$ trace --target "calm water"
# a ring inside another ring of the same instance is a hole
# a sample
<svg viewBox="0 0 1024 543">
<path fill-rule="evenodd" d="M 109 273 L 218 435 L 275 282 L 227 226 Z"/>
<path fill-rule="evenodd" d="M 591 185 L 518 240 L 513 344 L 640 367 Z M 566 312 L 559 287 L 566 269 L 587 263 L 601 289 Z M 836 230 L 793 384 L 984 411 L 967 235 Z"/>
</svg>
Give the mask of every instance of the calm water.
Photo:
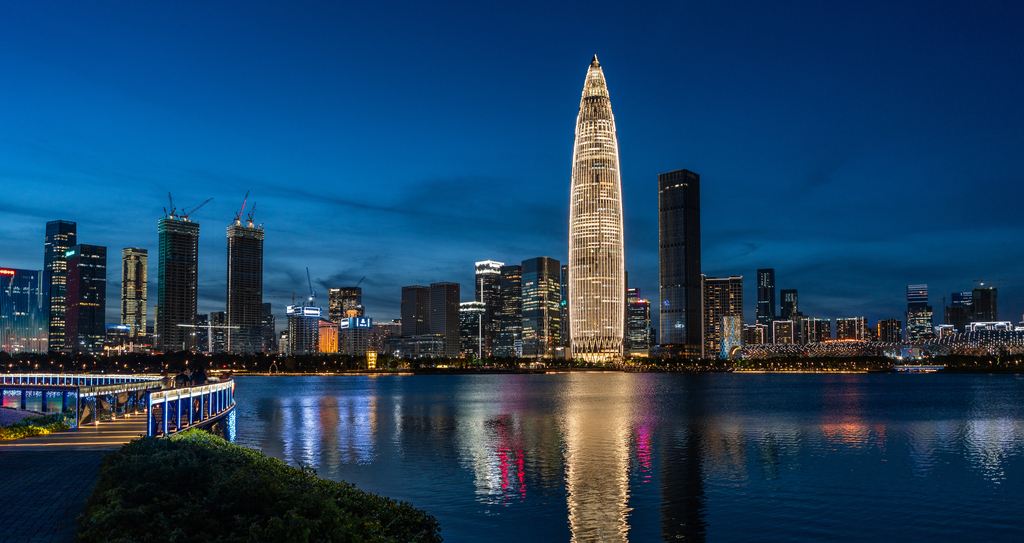
<svg viewBox="0 0 1024 543">
<path fill-rule="evenodd" d="M 353 482 L 360 488 L 412 503 L 438 517 L 446 541 L 614 541 L 867 540 L 1024 541 L 1024 377 L 1009 375 L 684 375 L 596 373 L 590 374 L 441 376 L 238 377 L 237 441 L 292 463 L 314 466 L 322 477 Z"/>
</svg>

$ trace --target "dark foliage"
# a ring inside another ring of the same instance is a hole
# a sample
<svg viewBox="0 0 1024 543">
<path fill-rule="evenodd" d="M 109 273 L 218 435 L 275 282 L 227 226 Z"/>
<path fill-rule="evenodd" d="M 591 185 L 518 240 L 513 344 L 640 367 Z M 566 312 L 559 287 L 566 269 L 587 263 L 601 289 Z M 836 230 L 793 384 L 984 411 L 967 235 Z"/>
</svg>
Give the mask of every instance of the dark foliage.
<svg viewBox="0 0 1024 543">
<path fill-rule="evenodd" d="M 209 542 L 307 542 L 326 541 L 351 542 L 441 542 L 438 523 L 433 517 L 411 505 L 360 491 L 350 484 L 317 478 L 313 469 L 293 467 L 254 450 L 229 443 L 215 436 L 194 430 L 169 439 L 142 438 L 105 457 L 96 486 L 79 521 L 79 538 L 86 542 Z"/>
</svg>

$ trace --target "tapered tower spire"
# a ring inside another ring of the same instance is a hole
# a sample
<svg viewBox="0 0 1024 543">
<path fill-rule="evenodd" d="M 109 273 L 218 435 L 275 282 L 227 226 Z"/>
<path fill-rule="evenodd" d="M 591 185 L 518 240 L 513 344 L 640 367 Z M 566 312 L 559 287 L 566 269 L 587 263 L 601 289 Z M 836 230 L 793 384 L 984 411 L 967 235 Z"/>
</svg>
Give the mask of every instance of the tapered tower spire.
<svg viewBox="0 0 1024 543">
<path fill-rule="evenodd" d="M 569 268 L 569 291 L 570 333 L 573 357 L 591 361 L 612 361 L 622 358 L 625 311 L 625 286 L 621 183 L 616 133 L 608 90 L 601 65 L 594 54 L 585 80 L 576 127 L 570 197 Z"/>
</svg>

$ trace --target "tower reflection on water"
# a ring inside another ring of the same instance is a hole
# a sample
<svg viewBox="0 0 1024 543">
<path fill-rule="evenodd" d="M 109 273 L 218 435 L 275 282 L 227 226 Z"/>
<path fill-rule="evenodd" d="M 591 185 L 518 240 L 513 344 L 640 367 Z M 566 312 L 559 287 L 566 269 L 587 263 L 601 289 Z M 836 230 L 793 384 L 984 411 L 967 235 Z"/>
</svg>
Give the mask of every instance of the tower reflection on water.
<svg viewBox="0 0 1024 543">
<path fill-rule="evenodd" d="M 440 518 L 447 540 L 458 541 L 484 530 L 491 540 L 651 541 L 704 541 L 713 528 L 715 535 L 790 526 L 795 539 L 827 529 L 852 537 L 861 532 L 827 516 L 807 516 L 806 511 L 840 510 L 851 502 L 883 532 L 889 509 L 878 489 L 908 487 L 929 480 L 936 498 L 954 505 L 961 495 L 991 496 L 995 489 L 1011 489 L 1024 457 L 1022 410 L 1005 390 L 975 389 L 956 383 L 929 393 L 949 404 L 937 409 L 934 401 L 917 398 L 895 417 L 888 405 L 909 393 L 897 383 L 885 394 L 875 376 L 768 376 L 763 383 L 753 376 L 677 376 L 614 373 L 602 374 L 467 376 L 383 376 L 239 378 L 238 441 L 296 465 L 312 466 L 323 476 L 413 503 Z M 927 515 L 954 515 L 935 504 L 921 520 L 921 536 L 930 534 Z M 1018 385 L 989 381 L 1003 388 Z M 990 515 L 1007 514 L 996 507 Z M 741 517 L 745 527 L 732 526 Z"/>
</svg>

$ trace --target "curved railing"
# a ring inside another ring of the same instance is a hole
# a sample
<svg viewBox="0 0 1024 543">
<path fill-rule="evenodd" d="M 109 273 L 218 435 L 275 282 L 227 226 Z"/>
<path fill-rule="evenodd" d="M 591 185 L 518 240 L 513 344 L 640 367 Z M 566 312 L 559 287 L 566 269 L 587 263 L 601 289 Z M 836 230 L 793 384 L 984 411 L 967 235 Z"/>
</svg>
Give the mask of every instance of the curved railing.
<svg viewBox="0 0 1024 543">
<path fill-rule="evenodd" d="M 41 373 L 28 373 L 26 374 L 0 374 L 0 385 L 7 385 L 18 386 L 22 385 L 45 386 L 99 386 L 130 383 L 142 383 L 162 380 L 160 375 L 130 375 L 108 374 L 63 374 Z"/>
<path fill-rule="evenodd" d="M 3 406 L 46 413 L 73 411 L 75 428 L 83 424 L 96 424 L 103 420 L 112 420 L 143 410 L 146 391 L 159 386 L 162 376 L 156 375 L 21 373 L 17 374 L 0 374 L 0 394 Z"/>
<path fill-rule="evenodd" d="M 147 435 L 155 437 L 166 437 L 192 427 L 208 425 L 224 417 L 234 408 L 234 382 L 230 380 L 209 384 L 148 392 L 148 424 Z"/>
</svg>

